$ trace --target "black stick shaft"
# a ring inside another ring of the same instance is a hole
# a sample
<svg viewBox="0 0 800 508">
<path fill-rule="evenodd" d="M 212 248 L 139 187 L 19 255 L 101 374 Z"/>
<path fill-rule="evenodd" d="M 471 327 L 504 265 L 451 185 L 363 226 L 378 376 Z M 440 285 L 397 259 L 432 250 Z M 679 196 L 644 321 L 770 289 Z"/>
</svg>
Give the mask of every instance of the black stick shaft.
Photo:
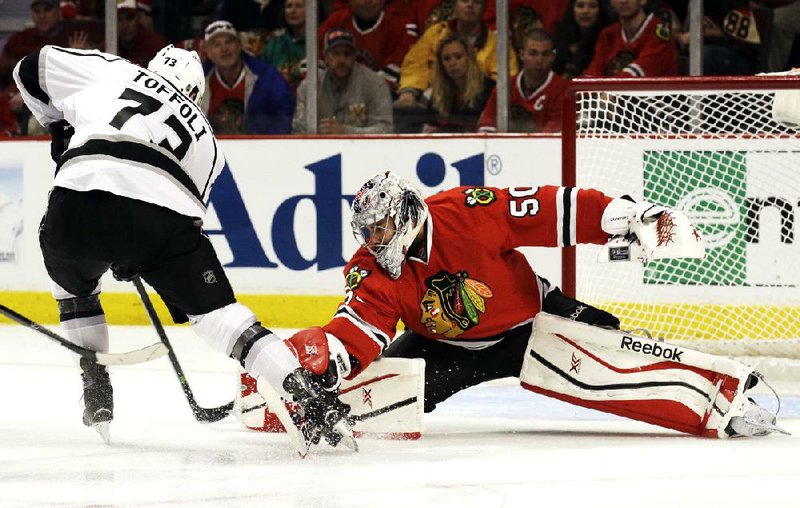
<svg viewBox="0 0 800 508">
<path fill-rule="evenodd" d="M 11 309 L 0 303 L 0 313 L 12 320 L 44 335 L 55 341 L 64 347 L 80 355 L 92 360 L 96 360 L 96 352 L 82 347 L 69 341 L 61 336 Z"/>
<path fill-rule="evenodd" d="M 50 330 L 9 308 L 4 305 L 0 304 L 0 314 L 18 323 L 44 335 L 67 349 L 84 357 L 106 366 L 119 365 L 131 365 L 150 361 L 164 355 L 168 352 L 168 348 L 162 343 L 156 343 L 137 350 L 119 353 L 110 353 L 98 352 L 80 346 L 64 338 Z"/>
<path fill-rule="evenodd" d="M 195 417 L 198 421 L 211 422 L 218 421 L 227 416 L 233 410 L 234 400 L 222 406 L 215 408 L 205 408 L 198 405 L 181 366 L 159 318 L 139 276 L 132 279 L 135 286 L 150 319 L 160 339 L 168 349 L 168 357 L 181 385 L 183 391 L 189 405 L 192 410 Z"/>
</svg>

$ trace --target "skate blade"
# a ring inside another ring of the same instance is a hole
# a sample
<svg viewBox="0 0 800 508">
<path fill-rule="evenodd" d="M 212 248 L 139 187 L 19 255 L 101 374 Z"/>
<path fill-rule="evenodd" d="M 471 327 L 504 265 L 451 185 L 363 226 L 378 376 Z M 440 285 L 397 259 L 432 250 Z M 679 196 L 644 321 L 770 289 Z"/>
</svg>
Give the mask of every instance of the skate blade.
<svg viewBox="0 0 800 508">
<path fill-rule="evenodd" d="M 333 426 L 333 430 L 337 432 L 341 437 L 340 443 L 344 445 L 357 453 L 359 450 L 358 444 L 353 434 L 352 428 L 342 419 Z"/>
<path fill-rule="evenodd" d="M 780 427 L 775 424 L 762 424 L 763 428 L 771 433 L 777 433 L 791 436 L 791 433 Z"/>
<path fill-rule="evenodd" d="M 106 445 L 110 445 L 110 439 L 109 422 L 99 422 L 91 425 L 91 426 L 101 437 Z"/>
</svg>

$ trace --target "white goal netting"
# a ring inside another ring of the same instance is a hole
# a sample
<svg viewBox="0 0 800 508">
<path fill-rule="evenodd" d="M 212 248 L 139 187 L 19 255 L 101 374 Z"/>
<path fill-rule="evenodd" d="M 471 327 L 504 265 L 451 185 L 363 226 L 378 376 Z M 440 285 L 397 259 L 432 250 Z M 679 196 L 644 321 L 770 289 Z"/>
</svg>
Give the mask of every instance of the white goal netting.
<svg viewBox="0 0 800 508">
<path fill-rule="evenodd" d="M 800 358 L 800 239 L 797 224 L 800 211 L 800 135 L 795 128 L 775 121 L 772 114 L 776 88 L 789 95 L 786 78 L 757 78 L 741 79 L 697 79 L 601 81 L 583 83 L 575 93 L 576 115 L 565 115 L 564 144 L 565 181 L 581 187 L 595 187 L 612 196 L 626 194 L 685 211 L 706 239 L 707 254 L 704 260 L 663 260 L 642 265 L 635 263 L 597 263 L 598 247 L 578 246 L 575 257 L 575 291 L 578 298 L 607 309 L 620 317 L 624 328 L 648 328 L 654 336 L 724 355 Z M 800 80 L 791 85 L 800 88 Z"/>
</svg>

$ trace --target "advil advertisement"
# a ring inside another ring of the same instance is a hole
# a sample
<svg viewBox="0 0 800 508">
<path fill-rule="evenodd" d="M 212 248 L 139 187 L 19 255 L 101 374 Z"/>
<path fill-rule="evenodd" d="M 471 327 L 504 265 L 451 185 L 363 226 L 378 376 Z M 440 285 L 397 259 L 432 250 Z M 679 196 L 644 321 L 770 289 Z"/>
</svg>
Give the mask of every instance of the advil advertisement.
<svg viewBox="0 0 800 508">
<path fill-rule="evenodd" d="M 522 186 L 560 183 L 560 139 L 548 138 L 475 136 L 451 138 L 306 139 L 302 138 L 229 140 L 220 142 L 228 164 L 214 185 L 204 226 L 238 294 L 289 295 L 342 295 L 344 283 L 342 268 L 357 247 L 350 228 L 350 204 L 358 188 L 375 173 L 391 170 L 414 183 L 426 196 L 457 185 Z M 36 228 L 44 211 L 54 169 L 47 142 L 2 142 L 4 166 L 22 172 L 24 230 L 16 245 L 15 266 L 0 262 L 0 291 L 49 291 L 49 282 L 40 257 Z M 555 249 L 536 254 L 536 267 L 550 278 L 559 277 L 559 252 Z M 103 278 L 103 291 L 130 292 L 130 285 Z"/>
</svg>

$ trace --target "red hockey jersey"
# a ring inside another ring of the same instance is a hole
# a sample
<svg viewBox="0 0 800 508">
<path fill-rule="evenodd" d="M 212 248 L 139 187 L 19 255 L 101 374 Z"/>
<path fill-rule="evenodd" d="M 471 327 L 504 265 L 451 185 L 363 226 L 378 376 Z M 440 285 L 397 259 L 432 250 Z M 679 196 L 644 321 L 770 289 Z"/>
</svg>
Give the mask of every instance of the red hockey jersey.
<svg viewBox="0 0 800 508">
<path fill-rule="evenodd" d="M 332 13 L 321 26 L 319 32 L 319 42 L 324 41 L 324 35 L 328 30 L 338 27 L 350 31 L 353 35 L 356 48 L 358 61 L 368 67 L 382 75 L 392 90 L 396 89 L 404 56 L 416 39 L 409 29 L 407 20 L 389 9 L 384 9 L 379 19 L 374 26 L 366 30 L 361 30 L 356 24 L 351 9 L 347 8 Z M 320 57 L 322 57 L 324 48 L 320 45 Z"/>
<path fill-rule="evenodd" d="M 619 22 L 612 24 L 601 31 L 596 44 L 593 60 L 582 75 L 587 76 L 600 77 L 605 76 L 630 77 L 677 76 L 677 66 L 678 54 L 675 42 L 672 39 L 668 22 L 650 13 L 630 40 L 625 34 Z"/>
<path fill-rule="evenodd" d="M 559 132 L 561 128 L 561 104 L 563 95 L 570 82 L 551 71 L 543 84 L 538 87 L 530 96 L 525 96 L 523 90 L 523 73 L 519 72 L 514 78 L 510 93 L 511 112 L 509 116 L 509 132 Z M 497 92 L 495 88 L 479 119 L 479 132 L 495 132 L 497 116 Z M 523 115 L 527 118 L 518 118 Z"/>
<path fill-rule="evenodd" d="M 398 279 L 392 280 L 363 246 L 358 250 L 344 269 L 345 298 L 331 321 L 322 328 L 339 339 L 360 364 L 352 376 L 369 365 L 393 340 L 399 319 L 408 328 L 429 338 L 472 348 L 484 347 L 499 340 L 497 336 L 521 324 L 531 321 L 542 307 L 538 280 L 527 260 L 516 248 L 523 246 L 569 246 L 578 243 L 605 243 L 609 236 L 600 228 L 602 213 L 612 199 L 595 190 L 545 186 L 502 189 L 486 187 L 460 187 L 436 194 L 426 200 L 429 207 L 425 260 L 412 257 L 408 258 Z"/>
</svg>

